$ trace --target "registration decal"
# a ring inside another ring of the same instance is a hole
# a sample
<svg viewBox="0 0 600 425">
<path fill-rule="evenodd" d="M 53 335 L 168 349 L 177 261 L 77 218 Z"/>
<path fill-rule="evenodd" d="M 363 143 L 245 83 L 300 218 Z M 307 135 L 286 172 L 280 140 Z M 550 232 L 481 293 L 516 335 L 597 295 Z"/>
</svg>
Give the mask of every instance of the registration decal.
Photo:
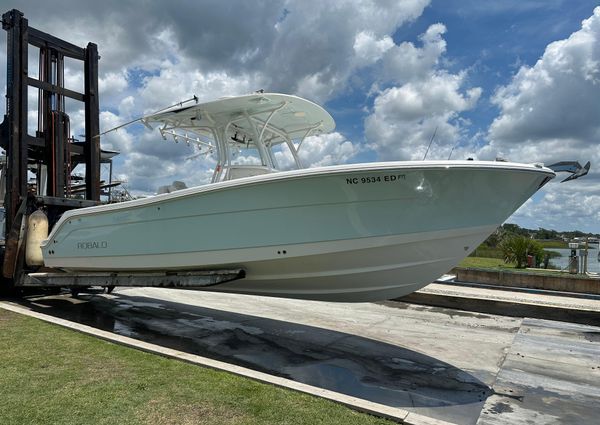
<svg viewBox="0 0 600 425">
<path fill-rule="evenodd" d="M 407 179 L 405 174 L 388 174 L 384 175 L 371 176 L 355 177 L 346 177 L 346 184 L 352 185 L 361 184 L 386 183 L 390 183 L 399 181 Z"/>
</svg>

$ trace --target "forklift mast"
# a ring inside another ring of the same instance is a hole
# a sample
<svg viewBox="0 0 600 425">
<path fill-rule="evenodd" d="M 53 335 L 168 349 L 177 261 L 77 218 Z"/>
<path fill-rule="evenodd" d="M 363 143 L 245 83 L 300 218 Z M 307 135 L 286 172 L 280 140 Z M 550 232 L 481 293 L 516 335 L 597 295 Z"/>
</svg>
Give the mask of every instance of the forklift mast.
<svg viewBox="0 0 600 425">
<path fill-rule="evenodd" d="M 98 80 L 98 53 L 96 44 L 89 42 L 84 49 L 29 26 L 22 12 L 14 9 L 2 14 L 2 28 L 7 31 L 7 75 L 6 112 L 0 128 L 0 145 L 6 153 L 6 163 L 1 165 L 3 177 L 0 181 L 0 192 L 4 191 L 5 225 L 5 257 L 1 259 L 2 275 L 10 285 L 19 279 L 27 267 L 24 261 L 24 236 L 28 215 L 40 208 L 44 209 L 51 227 L 65 210 L 99 204 L 100 197 L 100 155 Z M 65 98 L 73 99 L 84 103 L 85 117 L 85 142 L 76 144 L 70 137 L 70 122 L 65 110 Z M 82 61 L 84 69 L 84 93 L 64 88 L 64 58 Z M 38 109 L 37 130 L 35 135 L 28 134 L 28 87 L 38 88 Z M 85 198 L 70 193 L 72 168 L 78 164 L 85 164 Z M 39 49 L 38 78 L 29 77 L 28 54 L 29 44 Z M 29 172 L 36 175 L 36 186 L 28 184 Z"/>
</svg>

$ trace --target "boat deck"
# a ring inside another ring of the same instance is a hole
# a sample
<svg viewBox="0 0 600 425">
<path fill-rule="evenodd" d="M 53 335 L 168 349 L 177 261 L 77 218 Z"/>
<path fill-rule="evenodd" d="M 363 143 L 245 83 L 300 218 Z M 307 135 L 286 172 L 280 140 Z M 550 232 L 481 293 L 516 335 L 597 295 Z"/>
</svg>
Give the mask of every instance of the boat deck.
<svg viewBox="0 0 600 425">
<path fill-rule="evenodd" d="M 396 302 L 348 304 L 302 301 L 150 288 L 119 289 L 111 295 L 85 295 L 75 299 L 64 295 L 32 298 L 24 303 L 25 307 L 144 341 L 159 341 L 160 345 L 242 366 L 273 375 L 367 400 L 450 423 L 471 424 L 552 423 L 594 423 L 600 401 L 600 327 L 539 319 L 506 316 Z M 572 306 L 581 301 L 599 308 L 600 300 L 565 300 Z M 511 292 L 501 291 L 503 297 L 509 297 Z"/>
</svg>

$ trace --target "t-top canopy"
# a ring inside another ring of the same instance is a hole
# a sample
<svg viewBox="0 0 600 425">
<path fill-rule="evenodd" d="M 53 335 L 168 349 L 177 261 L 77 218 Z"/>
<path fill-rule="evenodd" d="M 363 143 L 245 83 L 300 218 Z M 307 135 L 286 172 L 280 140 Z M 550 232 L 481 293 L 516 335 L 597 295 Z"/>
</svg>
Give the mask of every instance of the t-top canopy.
<svg viewBox="0 0 600 425">
<path fill-rule="evenodd" d="M 224 98 L 209 102 L 172 110 L 145 117 L 143 121 L 147 123 L 154 122 L 160 122 L 164 124 L 163 130 L 171 130 L 176 129 L 214 136 L 214 132 L 222 130 L 227 132 L 227 137 L 237 133 L 236 141 L 249 140 L 255 140 L 259 135 L 264 143 L 278 143 L 283 142 L 282 138 L 296 139 L 305 137 L 307 133 L 314 134 L 329 132 L 335 128 L 335 123 L 330 114 L 317 104 L 296 96 L 272 93 L 255 94 Z"/>
</svg>

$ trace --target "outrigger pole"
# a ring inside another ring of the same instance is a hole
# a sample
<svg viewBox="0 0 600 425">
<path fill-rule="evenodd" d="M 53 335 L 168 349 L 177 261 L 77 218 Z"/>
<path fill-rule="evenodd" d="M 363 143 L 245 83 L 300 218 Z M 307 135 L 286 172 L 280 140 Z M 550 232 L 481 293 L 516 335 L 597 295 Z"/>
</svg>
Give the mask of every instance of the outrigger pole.
<svg viewBox="0 0 600 425">
<path fill-rule="evenodd" d="M 112 132 L 137 122 L 139 121 L 143 123 L 144 125 L 149 126 L 143 121 L 147 116 L 151 116 L 170 109 L 178 106 L 181 107 L 185 104 L 194 101 L 197 105 L 198 101 L 198 97 L 194 94 L 193 97 L 176 103 L 174 104 L 158 110 L 148 115 L 143 116 L 122 124 L 120 125 L 93 136 L 94 138 L 98 138 L 108 133 Z"/>
</svg>

